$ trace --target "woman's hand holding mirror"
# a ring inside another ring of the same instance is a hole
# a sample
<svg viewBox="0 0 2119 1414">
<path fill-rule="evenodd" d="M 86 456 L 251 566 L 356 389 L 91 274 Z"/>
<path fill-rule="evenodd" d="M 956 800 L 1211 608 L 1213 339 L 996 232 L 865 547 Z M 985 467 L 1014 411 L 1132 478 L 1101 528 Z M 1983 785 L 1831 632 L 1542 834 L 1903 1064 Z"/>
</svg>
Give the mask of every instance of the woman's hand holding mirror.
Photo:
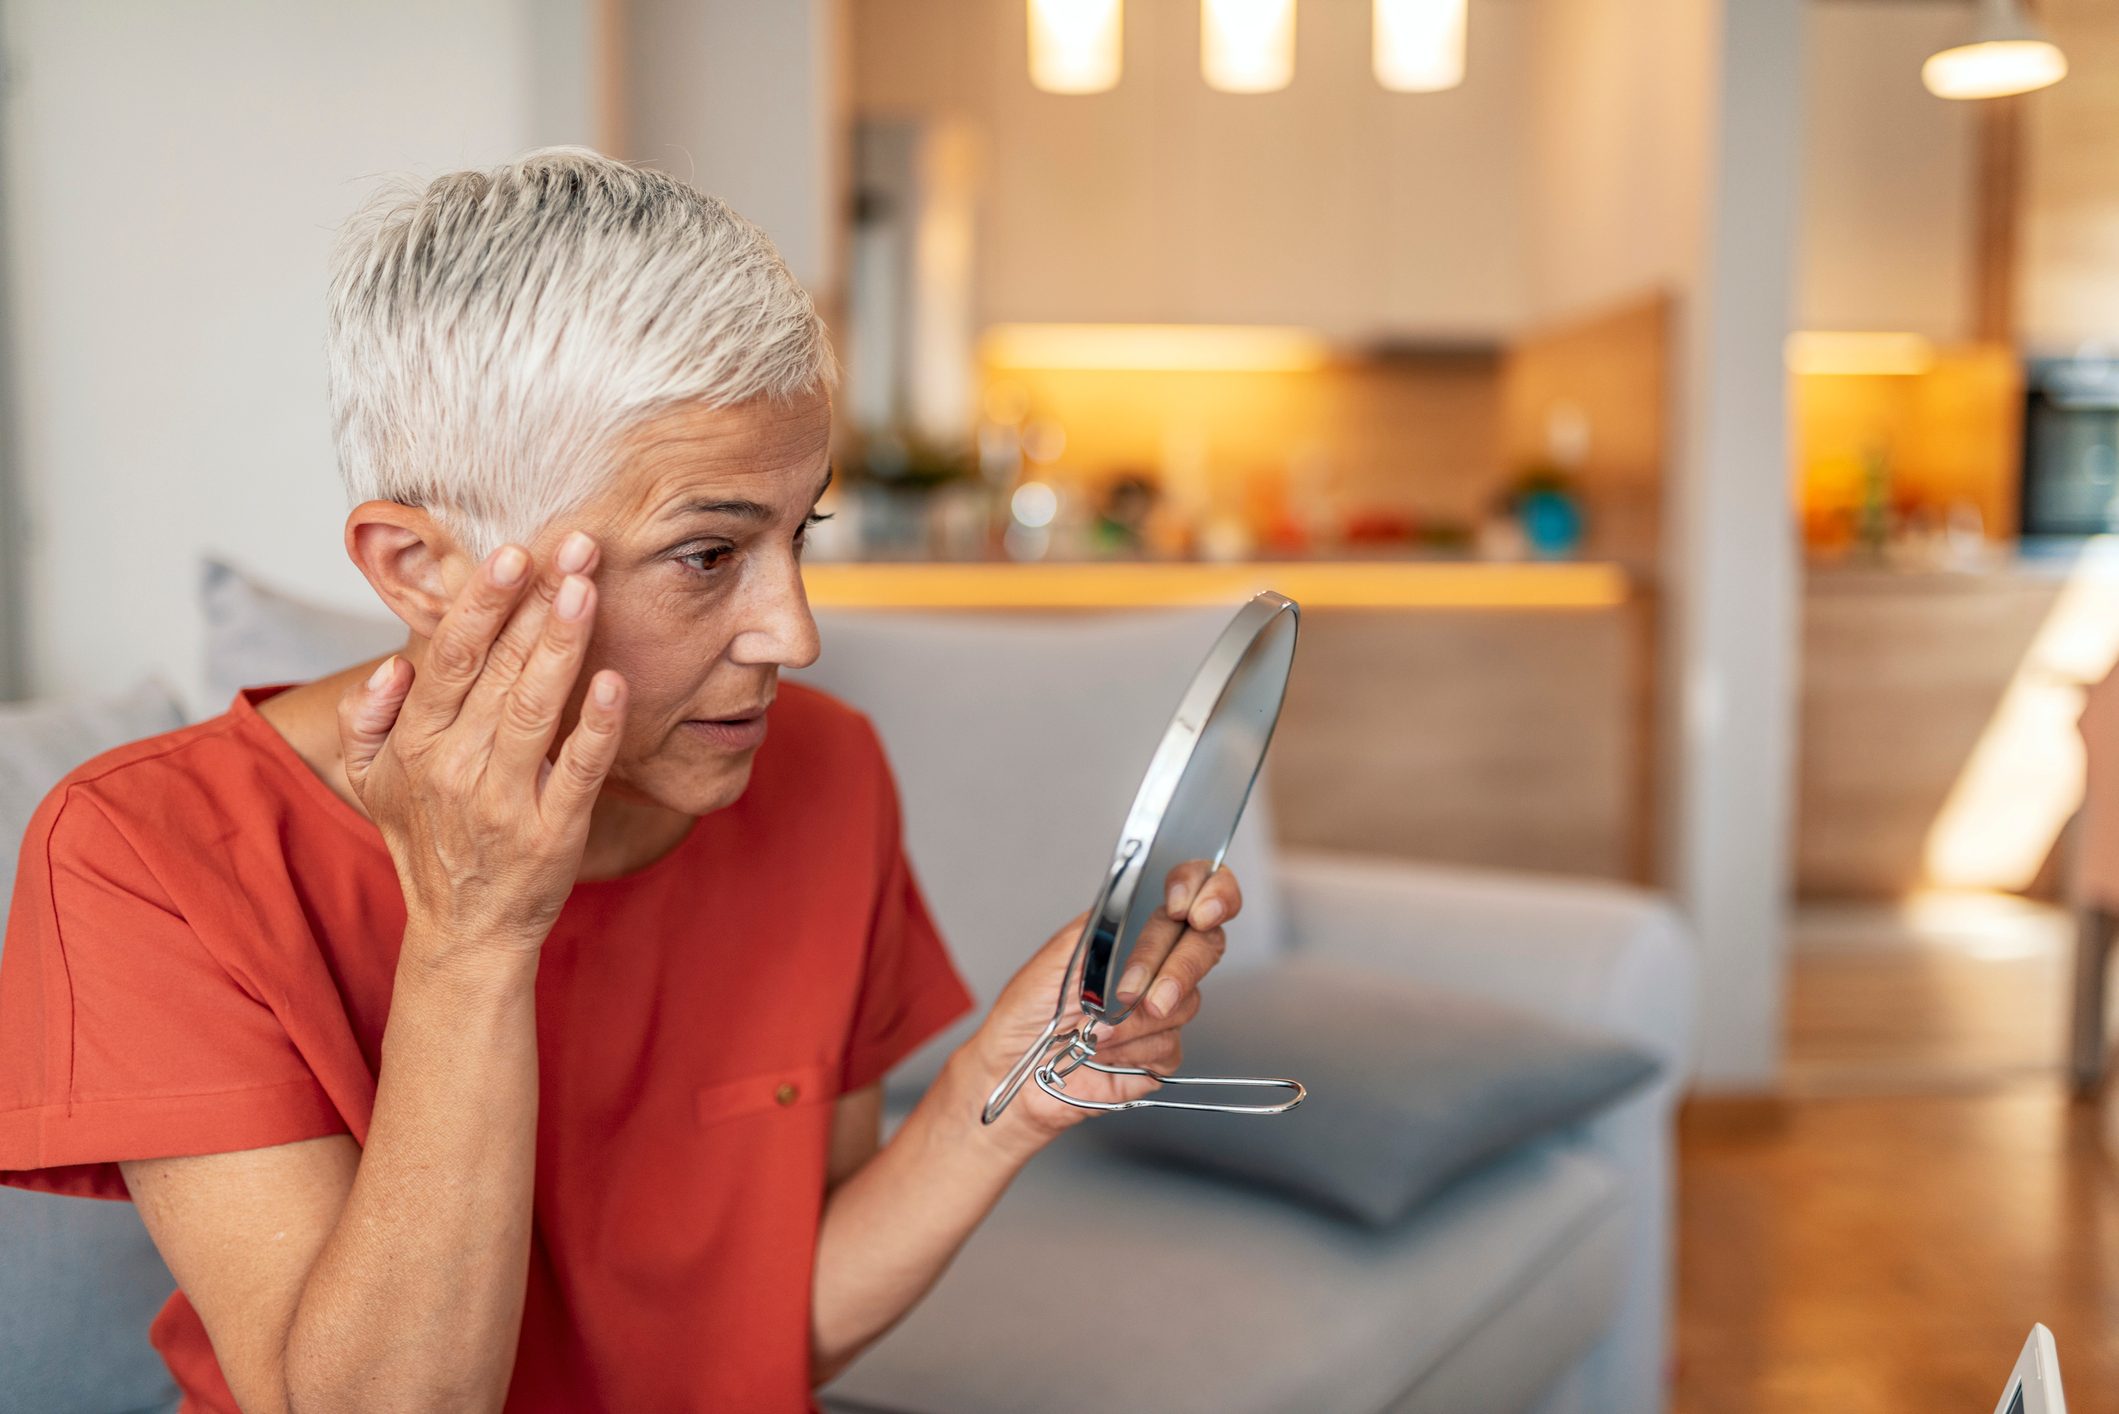
<svg viewBox="0 0 2119 1414">
<path fill-rule="evenodd" d="M 1163 903 L 1144 931 L 1119 986 L 1120 1000 L 1131 1008 L 1122 1023 L 1099 1030 L 1096 1055 L 1100 1063 L 1170 1073 L 1181 1064 L 1181 1031 L 1200 1011 L 1200 984 L 1225 953 L 1224 926 L 1240 912 L 1243 895 L 1234 873 L 1225 868 L 1210 873 L 1208 860 L 1191 860 L 1171 870 L 1162 887 Z M 990 1088 L 1053 1021 L 1053 999 L 1064 983 L 1087 916 L 1083 914 L 1059 929 L 1009 982 L 966 1049 L 983 1077 L 980 1093 Z M 1035 1086 L 1026 1086 L 1014 1109 L 1023 1113 L 1022 1123 L 1042 1141 L 1095 1113 L 1057 1101 Z M 1068 1085 L 1085 1100 L 1113 1103 L 1142 1098 L 1160 1088 L 1154 1079 L 1083 1069 Z M 1072 1006 L 1058 1023 L 1062 1030 L 1082 1026 L 1088 1018 Z"/>
</svg>

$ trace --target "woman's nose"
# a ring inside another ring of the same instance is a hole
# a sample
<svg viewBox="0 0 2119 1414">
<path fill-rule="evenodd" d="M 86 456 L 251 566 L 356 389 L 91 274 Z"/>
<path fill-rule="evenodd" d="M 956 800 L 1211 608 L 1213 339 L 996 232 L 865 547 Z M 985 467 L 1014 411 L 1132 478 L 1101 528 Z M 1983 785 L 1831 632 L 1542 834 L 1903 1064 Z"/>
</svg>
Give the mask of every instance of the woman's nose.
<svg viewBox="0 0 2119 1414">
<path fill-rule="evenodd" d="M 820 653 L 819 634 L 807 600 L 798 562 L 790 560 L 784 568 L 775 570 L 766 582 L 760 583 L 750 605 L 746 624 L 731 643 L 731 656 L 740 663 L 798 669 L 814 664 Z"/>
</svg>

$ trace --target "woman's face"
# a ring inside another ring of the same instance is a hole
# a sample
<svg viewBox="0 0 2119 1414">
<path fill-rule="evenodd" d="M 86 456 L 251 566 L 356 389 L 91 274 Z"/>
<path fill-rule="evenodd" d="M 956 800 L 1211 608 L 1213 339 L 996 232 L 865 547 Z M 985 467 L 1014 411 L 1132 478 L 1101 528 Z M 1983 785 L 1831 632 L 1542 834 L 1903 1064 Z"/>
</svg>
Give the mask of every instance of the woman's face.
<svg viewBox="0 0 2119 1414">
<path fill-rule="evenodd" d="M 561 731 L 571 730 L 589 679 L 601 667 L 618 670 L 630 686 L 626 733 L 606 790 L 696 816 L 730 805 L 742 794 L 766 723 L 758 717 L 775 696 L 780 668 L 807 666 L 819 655 L 818 637 L 798 567 L 803 534 L 829 478 L 830 406 L 822 392 L 787 403 L 758 400 L 731 408 L 682 407 L 645 422 L 626 438 L 612 482 L 595 500 L 543 530 L 531 547 L 542 566 L 570 530 L 583 529 L 601 546 L 594 634 Z"/>
</svg>

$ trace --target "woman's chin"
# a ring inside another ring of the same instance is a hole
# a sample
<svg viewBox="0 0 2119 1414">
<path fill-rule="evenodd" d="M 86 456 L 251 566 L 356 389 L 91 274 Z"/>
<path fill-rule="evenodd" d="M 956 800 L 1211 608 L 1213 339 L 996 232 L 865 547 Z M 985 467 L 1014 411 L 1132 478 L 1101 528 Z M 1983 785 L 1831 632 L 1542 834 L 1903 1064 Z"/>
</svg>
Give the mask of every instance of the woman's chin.
<svg viewBox="0 0 2119 1414">
<path fill-rule="evenodd" d="M 653 805 L 686 815 L 700 816 L 728 807 L 740 799 L 750 780 L 752 757 L 747 754 L 735 759 L 725 758 L 712 762 L 654 762 L 644 771 L 636 769 L 622 778 L 614 776 L 606 781 L 605 792 L 636 803 Z"/>
</svg>

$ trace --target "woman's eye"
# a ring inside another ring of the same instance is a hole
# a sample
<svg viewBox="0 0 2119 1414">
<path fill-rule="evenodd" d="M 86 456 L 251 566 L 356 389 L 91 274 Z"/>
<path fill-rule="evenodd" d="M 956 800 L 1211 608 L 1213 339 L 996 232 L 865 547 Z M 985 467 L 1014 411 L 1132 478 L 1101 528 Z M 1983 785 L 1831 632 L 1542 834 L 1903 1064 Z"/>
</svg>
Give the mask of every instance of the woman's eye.
<svg viewBox="0 0 2119 1414">
<path fill-rule="evenodd" d="M 807 516 L 795 535 L 793 543 L 798 551 L 806 546 L 808 530 L 821 522 L 833 518 L 833 513 L 812 513 Z"/>
<path fill-rule="evenodd" d="M 677 556 L 678 561 L 689 566 L 697 573 L 709 573 L 733 552 L 732 547 L 711 547 Z"/>
</svg>

